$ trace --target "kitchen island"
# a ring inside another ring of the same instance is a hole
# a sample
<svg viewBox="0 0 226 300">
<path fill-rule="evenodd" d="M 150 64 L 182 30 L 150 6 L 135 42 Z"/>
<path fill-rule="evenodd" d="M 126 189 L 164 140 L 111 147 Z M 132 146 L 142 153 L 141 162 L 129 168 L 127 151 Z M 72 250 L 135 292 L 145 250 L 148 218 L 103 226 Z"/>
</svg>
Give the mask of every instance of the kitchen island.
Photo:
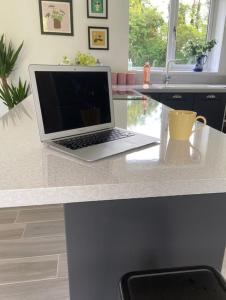
<svg viewBox="0 0 226 300">
<path fill-rule="evenodd" d="M 114 103 L 115 108 L 116 126 L 151 135 L 160 139 L 159 145 L 125 153 L 93 163 L 84 162 L 45 147 L 40 143 L 32 96 L 2 117 L 0 124 L 1 157 L 0 164 L 2 175 L 0 179 L 0 207 L 8 207 L 65 203 L 65 211 L 71 299 L 75 300 L 119 299 L 118 281 L 123 274 L 132 270 L 203 264 L 207 264 L 221 269 L 226 239 L 226 196 L 226 154 L 224 150 L 226 145 L 226 135 L 207 126 L 192 136 L 190 142 L 179 144 L 169 140 L 167 116 L 169 108 L 153 100 L 146 99 L 134 101 L 118 100 Z"/>
<path fill-rule="evenodd" d="M 194 111 L 199 115 L 203 115 L 207 119 L 207 123 L 209 126 L 221 131 L 226 132 L 226 85 L 200 84 L 170 84 L 154 84 L 146 85 L 124 86 L 114 86 L 114 90 L 117 98 L 128 90 L 128 93 L 134 92 L 138 93 L 139 92 L 146 95 L 151 98 L 174 109 L 190 110 Z"/>
</svg>

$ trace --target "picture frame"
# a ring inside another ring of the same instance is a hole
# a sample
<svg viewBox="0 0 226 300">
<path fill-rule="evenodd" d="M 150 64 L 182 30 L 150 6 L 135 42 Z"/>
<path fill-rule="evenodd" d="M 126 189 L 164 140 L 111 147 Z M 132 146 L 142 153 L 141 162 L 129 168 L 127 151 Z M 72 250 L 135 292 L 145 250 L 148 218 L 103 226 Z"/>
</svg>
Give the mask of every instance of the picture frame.
<svg viewBox="0 0 226 300">
<path fill-rule="evenodd" d="M 109 50 L 109 28 L 107 27 L 93 27 L 89 26 L 88 29 L 88 33 L 89 49 L 94 50 Z"/>
<path fill-rule="evenodd" d="M 41 30 L 41 34 L 58 35 L 74 36 L 73 23 L 73 15 L 72 0 L 39 0 L 40 22 Z"/>
<path fill-rule="evenodd" d="M 108 0 L 87 0 L 87 17 L 90 18 L 98 18 L 107 19 L 108 17 Z"/>
</svg>

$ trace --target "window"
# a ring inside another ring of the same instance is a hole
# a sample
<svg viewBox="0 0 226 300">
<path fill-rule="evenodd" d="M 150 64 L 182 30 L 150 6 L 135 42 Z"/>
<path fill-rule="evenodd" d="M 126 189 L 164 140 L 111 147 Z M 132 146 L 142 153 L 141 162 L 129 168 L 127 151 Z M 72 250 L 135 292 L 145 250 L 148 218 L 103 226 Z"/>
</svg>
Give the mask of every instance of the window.
<svg viewBox="0 0 226 300">
<path fill-rule="evenodd" d="M 170 0 L 165 0 L 161 1 L 157 0 L 130 0 L 130 8 L 129 29 L 130 27 L 129 36 L 129 56 L 132 60 L 134 66 L 143 66 L 146 60 L 151 62 L 152 66 L 157 67 L 164 67 L 166 63 L 167 45 L 168 30 L 169 16 L 169 8 Z"/>
<path fill-rule="evenodd" d="M 146 61 L 150 61 L 153 67 L 162 68 L 160 67 L 165 67 L 167 59 L 179 59 L 178 63 L 185 68 L 194 63 L 194 59 L 187 57 L 183 52 L 183 48 L 187 41 L 190 40 L 203 42 L 209 38 L 208 31 L 210 22 L 209 18 L 211 6 L 211 0 L 130 0 L 129 17 L 129 55 L 135 67 L 143 66 Z"/>
</svg>

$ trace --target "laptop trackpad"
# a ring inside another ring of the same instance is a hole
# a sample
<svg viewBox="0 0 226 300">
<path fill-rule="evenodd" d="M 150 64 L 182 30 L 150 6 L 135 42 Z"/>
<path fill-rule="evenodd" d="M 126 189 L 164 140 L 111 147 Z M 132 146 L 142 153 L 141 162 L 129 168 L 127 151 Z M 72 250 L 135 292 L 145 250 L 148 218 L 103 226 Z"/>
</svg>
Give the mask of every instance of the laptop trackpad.
<svg viewBox="0 0 226 300">
<path fill-rule="evenodd" d="M 102 144 L 95 145 L 88 147 L 80 149 L 74 151 L 74 153 L 77 157 L 77 155 L 81 158 L 88 161 L 94 161 L 102 158 L 105 157 L 120 153 L 125 151 L 137 148 L 151 143 L 151 142 L 150 138 L 149 140 L 144 142 L 138 143 L 137 143 L 135 147 L 134 141 L 129 142 L 129 139 L 122 139 L 124 140 L 119 140 Z"/>
</svg>

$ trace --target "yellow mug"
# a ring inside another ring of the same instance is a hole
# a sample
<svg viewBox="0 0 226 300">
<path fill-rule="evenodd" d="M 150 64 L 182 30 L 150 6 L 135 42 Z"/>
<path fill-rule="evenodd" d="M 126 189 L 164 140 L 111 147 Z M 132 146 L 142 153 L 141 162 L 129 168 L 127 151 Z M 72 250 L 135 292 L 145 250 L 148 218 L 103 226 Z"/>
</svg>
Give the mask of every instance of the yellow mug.
<svg viewBox="0 0 226 300">
<path fill-rule="evenodd" d="M 207 124 L 206 119 L 205 117 L 201 116 L 197 116 L 197 113 L 192 111 L 184 110 L 172 110 L 174 111 L 170 111 L 168 115 L 169 125 L 170 138 L 174 140 L 178 140 L 185 141 L 189 139 L 192 133 L 202 128 Z M 204 124 L 200 126 L 195 130 L 192 131 L 193 126 L 197 120 L 201 120 L 205 123 Z"/>
</svg>

